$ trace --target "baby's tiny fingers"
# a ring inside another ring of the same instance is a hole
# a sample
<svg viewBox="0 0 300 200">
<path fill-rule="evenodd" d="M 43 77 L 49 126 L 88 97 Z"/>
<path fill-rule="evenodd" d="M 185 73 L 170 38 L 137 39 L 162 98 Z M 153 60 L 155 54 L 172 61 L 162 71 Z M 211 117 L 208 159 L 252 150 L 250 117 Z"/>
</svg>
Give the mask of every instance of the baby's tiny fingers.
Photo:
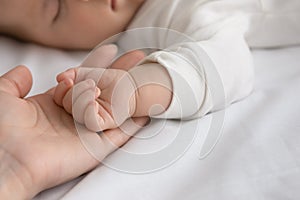
<svg viewBox="0 0 300 200">
<path fill-rule="evenodd" d="M 73 89 L 72 89 L 68 90 L 68 91 L 64 97 L 62 103 L 65 110 L 70 114 L 72 114 L 72 99 Z"/>
<path fill-rule="evenodd" d="M 64 81 L 60 82 L 59 83 L 56 87 L 55 90 L 54 97 L 53 97 L 56 104 L 60 106 L 63 106 L 63 100 L 65 96 L 68 91 L 73 85 L 73 81 L 70 79 L 65 79 Z"/>
<path fill-rule="evenodd" d="M 73 101 L 77 101 L 76 100 L 81 94 L 90 89 L 94 89 L 96 85 L 94 81 L 90 79 L 89 79 L 82 81 L 76 84 L 75 85 L 73 89 Z"/>
<path fill-rule="evenodd" d="M 66 79 L 70 79 L 74 81 L 72 82 L 75 82 L 76 76 L 78 69 L 79 68 L 73 68 L 66 70 L 66 71 L 59 74 L 58 74 L 56 78 L 57 82 L 60 82 Z"/>
<path fill-rule="evenodd" d="M 86 107 L 84 122 L 86 126 L 89 130 L 98 132 L 101 131 L 109 129 L 116 128 L 117 126 L 114 121 L 114 120 L 110 114 L 102 105 L 97 102 L 95 102 L 90 104 L 89 104 L 87 108 Z"/>
<path fill-rule="evenodd" d="M 84 119 L 84 114 L 86 109 L 90 103 L 95 101 L 95 96 L 96 90 L 94 87 L 93 89 L 89 89 L 81 94 L 75 101 L 73 105 L 73 109 L 72 110 L 73 114 L 73 118 L 78 122 L 82 124 L 84 124 L 85 120 Z"/>
<path fill-rule="evenodd" d="M 91 103 L 87 106 L 84 116 L 84 120 L 86 128 L 94 132 L 98 132 L 102 130 L 101 125 L 99 124 L 103 124 L 103 120 L 98 114 L 99 104 L 95 101 Z"/>
<path fill-rule="evenodd" d="M 93 80 L 86 80 L 74 85 L 73 89 L 68 91 L 66 95 L 65 95 L 62 103 L 64 108 L 68 113 L 72 114 L 72 106 L 77 99 L 81 94 L 89 89 L 91 89 L 95 88 L 95 84 Z"/>
</svg>

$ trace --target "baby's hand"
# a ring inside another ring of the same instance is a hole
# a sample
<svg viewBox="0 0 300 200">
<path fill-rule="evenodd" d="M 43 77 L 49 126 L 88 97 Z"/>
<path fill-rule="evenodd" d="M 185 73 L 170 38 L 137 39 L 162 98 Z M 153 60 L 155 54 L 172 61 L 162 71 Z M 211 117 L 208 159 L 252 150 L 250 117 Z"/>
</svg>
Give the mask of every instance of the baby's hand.
<svg viewBox="0 0 300 200">
<path fill-rule="evenodd" d="M 57 104 L 63 107 L 68 113 L 72 114 L 75 121 L 86 126 L 89 130 L 97 132 L 118 127 L 127 119 L 134 114 L 136 107 L 136 89 L 135 84 L 129 73 L 126 71 L 118 69 L 90 68 L 81 67 L 79 68 L 72 68 L 58 75 L 57 78 L 58 84 L 55 91 L 54 100 Z"/>
</svg>

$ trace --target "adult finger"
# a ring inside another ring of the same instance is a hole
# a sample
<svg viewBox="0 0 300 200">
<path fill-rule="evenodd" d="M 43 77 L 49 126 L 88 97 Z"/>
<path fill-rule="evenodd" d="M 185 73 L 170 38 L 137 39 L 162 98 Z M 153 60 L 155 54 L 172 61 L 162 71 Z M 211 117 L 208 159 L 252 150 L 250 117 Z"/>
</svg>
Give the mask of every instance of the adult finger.
<svg viewBox="0 0 300 200">
<path fill-rule="evenodd" d="M 144 118 L 137 118 L 133 119 L 137 125 L 133 127 L 135 127 L 135 129 L 131 129 L 131 130 L 130 134 L 124 132 L 120 127 L 118 128 L 107 130 L 101 133 L 102 134 L 97 134 L 90 131 L 84 126 L 79 124 L 76 124 L 76 128 L 78 132 L 78 134 L 82 143 L 88 152 L 97 160 L 101 162 L 102 160 L 119 147 L 123 145 L 130 139 L 131 135 L 133 135 L 136 133 L 147 123 L 148 119 L 147 117 L 142 117 Z M 128 123 L 130 121 L 126 121 L 124 124 Z"/>
<path fill-rule="evenodd" d="M 108 143 L 107 146 L 110 146 L 108 154 L 125 144 L 127 141 L 148 123 L 149 119 L 148 117 L 138 117 L 140 118 L 135 118 L 129 119 L 120 127 L 115 129 L 104 131 L 100 136 L 105 142 L 105 139 Z M 130 130 L 130 132 L 127 131 L 130 129 L 125 130 L 124 131 L 122 127 L 131 127 Z M 135 123 L 135 125 L 132 125 L 132 123 Z"/>
<path fill-rule="evenodd" d="M 30 71 L 27 67 L 20 65 L 13 69 L 8 72 L 2 76 L 0 78 L 0 91 L 2 91 L 17 97 L 23 98 L 24 97 L 28 94 L 31 89 L 32 85 L 32 76 Z"/>
</svg>

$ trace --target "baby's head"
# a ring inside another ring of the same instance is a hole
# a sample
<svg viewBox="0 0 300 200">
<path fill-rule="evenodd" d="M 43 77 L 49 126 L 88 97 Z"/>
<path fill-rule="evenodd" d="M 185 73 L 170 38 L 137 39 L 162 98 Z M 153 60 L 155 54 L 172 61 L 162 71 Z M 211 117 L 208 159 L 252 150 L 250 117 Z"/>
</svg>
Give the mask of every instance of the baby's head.
<svg viewBox="0 0 300 200">
<path fill-rule="evenodd" d="M 0 33 L 7 34 L 22 40 L 34 42 L 53 47 L 66 48 L 88 49 L 93 47 L 102 41 L 113 35 L 123 31 L 141 6 L 144 0 L 0 0 Z"/>
</svg>

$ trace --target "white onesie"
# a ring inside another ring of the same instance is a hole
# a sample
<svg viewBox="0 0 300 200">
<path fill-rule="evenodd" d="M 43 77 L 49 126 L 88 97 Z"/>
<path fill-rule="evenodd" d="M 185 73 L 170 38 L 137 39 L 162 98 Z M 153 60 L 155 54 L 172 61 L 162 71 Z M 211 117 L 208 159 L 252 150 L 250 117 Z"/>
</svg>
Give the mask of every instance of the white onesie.
<svg viewBox="0 0 300 200">
<path fill-rule="evenodd" d="M 158 118 L 192 119 L 200 117 L 212 111 L 223 108 L 228 105 L 247 96 L 253 90 L 254 76 L 252 56 L 249 48 L 262 48 L 277 47 L 289 45 L 300 44 L 300 0 L 148 0 L 143 5 L 128 28 L 129 32 L 122 36 L 118 42 L 121 49 L 128 50 L 145 47 L 160 48 L 148 56 L 142 63 L 158 63 L 167 68 L 172 80 L 174 96 L 170 105 L 166 112 L 154 117 Z M 191 38 L 190 40 L 179 38 L 181 32 Z M 144 27 L 157 27 L 161 29 L 153 29 Z"/>
</svg>

